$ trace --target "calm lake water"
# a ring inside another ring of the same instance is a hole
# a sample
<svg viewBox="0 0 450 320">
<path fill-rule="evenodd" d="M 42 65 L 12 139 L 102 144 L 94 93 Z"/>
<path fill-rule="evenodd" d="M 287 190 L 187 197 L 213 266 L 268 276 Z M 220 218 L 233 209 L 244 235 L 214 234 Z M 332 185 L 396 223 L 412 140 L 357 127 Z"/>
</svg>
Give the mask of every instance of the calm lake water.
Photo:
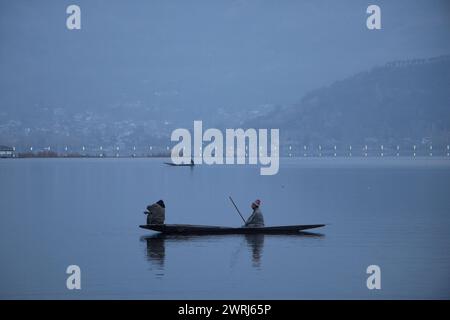
<svg viewBox="0 0 450 320">
<path fill-rule="evenodd" d="M 1 203 L 0 226 L 0 298 L 56 299 L 167 299 L 309 299 L 450 298 L 450 159 L 436 159 L 283 159 L 279 173 L 274 176 L 260 176 L 258 166 L 200 166 L 193 168 L 170 167 L 163 164 L 164 159 L 0 159 L 0 187 Z M 261 199 L 266 225 L 327 223 L 326 227 L 309 236 L 163 236 L 138 228 L 145 220 L 144 210 L 146 205 L 162 198 L 166 203 L 166 222 L 232 226 L 238 226 L 243 223 L 229 201 L 231 194 L 240 209 L 248 217 L 251 203 L 256 198 Z M 66 289 L 66 267 L 74 264 L 81 267 L 81 290 Z M 381 269 L 381 290 L 368 290 L 366 286 L 368 265 L 378 265 Z"/>
</svg>

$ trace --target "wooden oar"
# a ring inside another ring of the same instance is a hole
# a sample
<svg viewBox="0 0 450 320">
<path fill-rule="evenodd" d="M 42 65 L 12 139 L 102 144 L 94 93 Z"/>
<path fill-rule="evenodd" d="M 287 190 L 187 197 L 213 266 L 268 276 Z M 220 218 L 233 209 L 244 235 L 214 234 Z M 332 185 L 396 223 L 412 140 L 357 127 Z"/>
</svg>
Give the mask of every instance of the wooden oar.
<svg viewBox="0 0 450 320">
<path fill-rule="evenodd" d="M 245 220 L 239 210 L 232 198 L 230 195 L 229 198 L 233 204 L 238 213 L 244 222 L 244 225 L 246 221 Z"/>
</svg>

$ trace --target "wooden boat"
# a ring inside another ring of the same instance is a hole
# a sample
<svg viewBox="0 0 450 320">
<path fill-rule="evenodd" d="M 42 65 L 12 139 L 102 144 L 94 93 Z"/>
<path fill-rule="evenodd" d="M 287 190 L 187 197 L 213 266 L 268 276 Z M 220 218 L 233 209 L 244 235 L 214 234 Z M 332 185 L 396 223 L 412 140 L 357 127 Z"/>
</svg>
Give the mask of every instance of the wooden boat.
<svg viewBox="0 0 450 320">
<path fill-rule="evenodd" d="M 141 225 L 138 227 L 145 229 L 156 231 L 165 234 L 204 234 L 208 235 L 213 234 L 296 234 L 304 230 L 314 229 L 325 226 L 325 224 L 303 225 L 278 226 L 264 227 L 229 227 L 213 226 L 199 225 L 177 224 L 155 224 L 153 225 Z"/>
<path fill-rule="evenodd" d="M 164 162 L 164 164 L 172 166 L 183 166 L 192 167 L 195 165 L 193 164 L 189 164 L 191 163 L 185 164 L 177 164 L 169 162 Z"/>
</svg>

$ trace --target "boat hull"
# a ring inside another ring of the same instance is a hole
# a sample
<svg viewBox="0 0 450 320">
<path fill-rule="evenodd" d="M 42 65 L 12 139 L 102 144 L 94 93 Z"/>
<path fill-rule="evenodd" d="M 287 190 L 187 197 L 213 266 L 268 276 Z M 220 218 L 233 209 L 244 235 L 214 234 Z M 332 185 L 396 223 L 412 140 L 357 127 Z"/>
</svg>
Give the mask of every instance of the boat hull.
<svg viewBox="0 0 450 320">
<path fill-rule="evenodd" d="M 304 230 L 308 230 L 318 228 L 325 226 L 324 224 L 304 225 L 281 226 L 265 227 L 231 227 L 209 226 L 197 225 L 175 224 L 164 224 L 162 225 L 140 225 L 141 228 L 155 231 L 167 234 L 208 234 L 206 235 L 213 234 L 297 234 Z"/>
<path fill-rule="evenodd" d="M 167 162 L 163 163 L 170 166 L 179 166 L 188 167 L 192 167 L 195 165 L 193 164 L 178 164 Z"/>
</svg>

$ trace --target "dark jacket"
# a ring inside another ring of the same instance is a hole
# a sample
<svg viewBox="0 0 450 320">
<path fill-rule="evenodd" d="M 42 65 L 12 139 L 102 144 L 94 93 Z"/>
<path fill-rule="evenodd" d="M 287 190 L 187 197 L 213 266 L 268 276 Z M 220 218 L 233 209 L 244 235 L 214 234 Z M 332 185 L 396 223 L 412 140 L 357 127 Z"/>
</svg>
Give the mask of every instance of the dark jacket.
<svg viewBox="0 0 450 320">
<path fill-rule="evenodd" d="M 147 217 L 147 224 L 164 224 L 165 218 L 165 208 L 157 203 L 155 203 L 147 207 L 147 213 L 146 211 Z"/>
</svg>

